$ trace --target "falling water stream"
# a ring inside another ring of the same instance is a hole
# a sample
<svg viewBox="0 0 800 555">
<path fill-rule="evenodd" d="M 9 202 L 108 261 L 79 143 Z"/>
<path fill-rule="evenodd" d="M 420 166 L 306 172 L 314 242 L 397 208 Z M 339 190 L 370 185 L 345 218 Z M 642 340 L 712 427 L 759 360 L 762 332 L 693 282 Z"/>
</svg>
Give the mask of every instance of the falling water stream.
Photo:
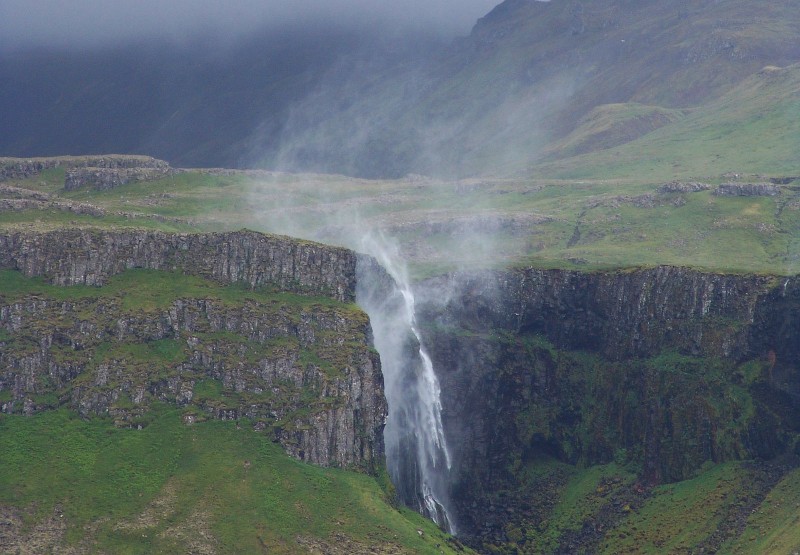
<svg viewBox="0 0 800 555">
<path fill-rule="evenodd" d="M 380 354 L 389 411 L 384 433 L 388 470 L 401 500 L 429 517 L 445 530 L 456 534 L 455 519 L 449 502 L 448 489 L 448 477 L 451 461 L 443 429 L 439 382 L 417 326 L 414 295 L 405 266 L 396 246 L 379 235 L 369 234 L 362 239 L 362 251 L 375 257 L 382 269 L 365 260 L 359 262 L 357 294 L 357 303 L 369 314 L 372 325 L 375 346 Z"/>
</svg>

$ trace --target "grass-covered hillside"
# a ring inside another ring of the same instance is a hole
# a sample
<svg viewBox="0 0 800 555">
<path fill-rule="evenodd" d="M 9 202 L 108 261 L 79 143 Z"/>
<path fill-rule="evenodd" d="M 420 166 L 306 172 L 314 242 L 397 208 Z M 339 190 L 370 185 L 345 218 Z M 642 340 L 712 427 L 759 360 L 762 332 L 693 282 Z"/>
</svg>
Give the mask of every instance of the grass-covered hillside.
<svg viewBox="0 0 800 555">
<path fill-rule="evenodd" d="M 544 162 L 530 169 L 537 174 L 575 178 L 594 178 L 611 177 L 633 179 L 672 179 L 676 177 L 700 176 L 727 172 L 782 173 L 797 174 L 800 164 L 800 63 L 785 67 L 767 66 L 745 79 L 725 94 L 701 106 L 680 110 L 666 111 L 657 107 L 627 104 L 606 106 L 586 118 L 555 150 L 561 160 L 553 162 Z"/>
<path fill-rule="evenodd" d="M 0 539 L 0 551 L 7 553 L 107 553 L 127 554 L 166 553 L 230 554 L 249 553 L 413 554 L 461 552 L 433 524 L 413 512 L 392 506 L 392 489 L 387 480 L 341 470 L 319 468 L 292 460 L 276 445 L 247 425 L 217 421 L 186 425 L 177 410 L 166 405 L 154 407 L 150 424 L 141 430 L 115 427 L 110 418 L 82 419 L 64 409 L 30 416 L 0 416 L 0 516 L 4 524 Z"/>
<path fill-rule="evenodd" d="M 0 228 L 5 233 L 74 227 L 179 231 L 220 231 L 245 227 L 289 233 L 360 248 L 360 233 L 380 229 L 397 239 L 418 276 L 466 266 L 529 265 L 588 269 L 673 264 L 717 271 L 788 274 L 797 272 L 800 204 L 794 172 L 695 175 L 687 172 L 675 180 L 620 178 L 439 181 L 416 177 L 391 181 L 367 181 L 338 176 L 257 172 L 185 171 L 158 181 L 131 183 L 99 192 L 90 186 L 64 191 L 65 168 L 57 168 L 0 185 Z M 84 421 L 67 412 L 2 416 L 2 440 L 24 447 L 0 450 L 7 469 L 0 506 L 14 530 L 9 545 L 65 545 L 78 551 L 179 552 L 188 544 L 199 552 L 293 552 L 299 544 L 323 553 L 404 552 L 446 551 L 454 547 L 414 515 L 391 508 L 391 489 L 368 476 L 306 466 L 289 458 L 246 418 L 235 424 L 205 419 L 204 414 L 265 399 L 229 391 L 221 381 L 198 382 L 192 404 L 154 404 L 142 430 L 124 428 L 133 420 L 106 418 Z M 602 552 L 690 552 L 701 547 L 724 553 L 781 552 L 798 547 L 793 499 L 798 477 L 786 467 L 738 464 L 706 467 L 689 481 L 650 489 L 637 486 L 636 469 L 626 467 L 622 456 L 618 465 L 582 468 L 546 460 L 519 460 L 520 487 L 491 494 L 505 501 L 519 498 L 521 510 L 483 548 L 500 553 L 548 553 L 557 547 L 592 546 Z M 45 297 L 75 305 L 79 315 L 109 304 L 124 312 L 160 313 L 180 299 L 210 299 L 222 306 L 260 305 L 274 311 L 350 312 L 354 307 L 272 291 L 255 291 L 147 270 L 113 276 L 104 288 L 59 288 L 6 271 L 1 290 L 10 303 Z M 89 346 L 98 361 L 126 361 L 143 370 L 140 377 L 155 384 L 192 355 L 184 336 L 136 346 Z M 335 375 L 338 351 L 307 349 L 291 338 L 239 351 L 236 336 L 191 334 L 231 361 L 296 350 L 299 361 Z M 72 393 L 67 389 L 31 400 L 47 407 L 68 406 Z M 28 454 L 46 452 L 54 442 L 65 455 L 58 464 Z M 113 413 L 125 414 L 132 406 L 122 395 L 110 405 Z M 9 346 L 16 336 L 4 327 L 0 343 Z M 55 441 L 51 433 L 56 425 L 64 430 Z"/>
<path fill-rule="evenodd" d="M 541 554 L 560 553 L 639 554 L 694 553 L 711 552 L 721 554 L 790 554 L 800 548 L 800 509 L 797 505 L 800 481 L 797 470 L 751 463 L 730 463 L 708 467 L 691 479 L 650 489 L 642 487 L 631 470 L 615 463 L 580 470 L 543 457 L 519 468 L 520 481 L 517 490 L 495 492 L 499 499 L 517 498 L 517 512 L 526 515 L 523 523 L 508 524 L 502 532 L 510 541 L 484 544 L 483 552 Z"/>
<path fill-rule="evenodd" d="M 794 275 L 800 267 L 800 75 L 797 64 L 763 68 L 758 56 L 742 58 L 708 83 L 697 77 L 733 53 L 792 50 L 779 39 L 794 24 L 779 5 L 751 24 L 748 5 L 732 1 L 726 29 L 711 32 L 707 44 L 689 36 L 685 19 L 648 20 L 651 26 L 683 29 L 683 34 L 653 39 L 679 41 L 665 55 L 673 61 L 695 54 L 698 66 L 671 65 L 677 96 L 666 95 L 640 66 L 622 96 L 607 88 L 619 81 L 613 65 L 590 74 L 604 98 L 569 97 L 585 107 L 544 144 L 539 135 L 516 134 L 532 120 L 514 118 L 515 110 L 470 103 L 465 92 L 479 90 L 487 102 L 525 92 L 522 85 L 502 89 L 492 74 L 525 75 L 523 54 L 531 49 L 518 29 L 548 21 L 501 10 L 478 26 L 470 41 L 484 45 L 464 71 L 446 73 L 421 109 L 423 114 L 470 106 L 483 117 L 464 126 L 469 162 L 503 178 L 436 179 L 414 174 L 395 180 L 366 180 L 337 175 L 221 170 L 179 170 L 159 180 L 65 190 L 65 180 L 78 159 L 0 182 L 0 233 L 48 231 L 64 228 L 198 232 L 250 229 L 287 234 L 365 250 L 364 234 L 382 234 L 397 242 L 417 279 L 461 268 L 524 266 L 594 270 L 668 264 L 713 272 Z M 319 393 L 359 356 L 375 356 L 362 343 L 337 346 L 336 338 L 314 327 L 317 344 L 304 343 L 300 335 L 285 334 L 258 344 L 242 336 L 241 330 L 204 329 L 113 338 L 114 319 L 130 320 L 146 331 L 148 320 L 167 321 L 177 305 L 240 316 L 257 312 L 290 328 L 308 316 L 363 323 L 364 314 L 351 305 L 273 290 L 221 285 L 195 276 L 138 270 L 112 277 L 103 287 L 56 287 L 13 271 L 0 272 L 0 304 L 29 315 L 26 329 L 0 326 L 0 357 L 17 368 L 0 392 L 0 405 L 13 407 L 0 417 L 0 510 L 10 532 L 0 537 L 0 550 L 144 553 L 199 552 L 440 553 L 462 549 L 415 514 L 394 508 L 392 490 L 379 468 L 379 477 L 308 466 L 284 454 L 300 452 L 290 435 L 306 433 L 315 416 L 338 407 Z M 580 467 L 542 457 L 513 461 L 514 487 L 486 493 L 490 534 L 475 544 L 492 553 L 600 552 L 605 553 L 790 553 L 799 550 L 796 461 L 709 463 L 683 481 L 651 488 L 637 479 L 641 473 L 621 452 L 610 465 Z M 269 389 L 246 379 L 237 390 L 235 367 L 277 357 L 295 366 L 314 369 L 319 381 L 299 387 L 282 382 Z M 597 5 L 570 16 L 577 42 L 605 36 L 603 23 L 634 21 L 644 12 L 626 14 Z M 37 374 L 25 396 L 12 393 L 43 349 L 54 372 Z M 105 332 L 75 349 L 74 336 L 89 320 Z M 561 6 L 520 2 L 515 9 L 557 13 Z M 781 20 L 772 41 L 753 30 Z M 611 55 L 610 38 L 594 51 L 583 56 Z M 504 519 L 491 510 L 494 503 L 517 511 Z M 552 27 L 536 40 L 566 40 Z M 488 124 L 475 134 L 465 133 L 476 121 Z M 199 361 L 208 367 L 193 374 L 186 367 Z M 218 420 L 235 411 L 240 425 Z M 46 346 L 38 338 L 43 330 L 55 340 Z M 710 16 L 707 5 L 686 8 Z M 497 166 L 496 147 L 509 154 Z"/>
</svg>

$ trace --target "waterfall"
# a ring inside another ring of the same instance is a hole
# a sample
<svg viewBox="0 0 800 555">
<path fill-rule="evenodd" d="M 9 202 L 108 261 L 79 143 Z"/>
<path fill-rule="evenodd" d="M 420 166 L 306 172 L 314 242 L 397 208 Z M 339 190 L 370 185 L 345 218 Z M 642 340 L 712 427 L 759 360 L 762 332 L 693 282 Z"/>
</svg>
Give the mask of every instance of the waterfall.
<svg viewBox="0 0 800 555">
<path fill-rule="evenodd" d="M 439 382 L 417 326 L 415 310 L 415 300 L 405 265 L 397 247 L 381 235 L 369 234 L 362 239 L 361 250 L 375 258 L 383 268 L 379 268 L 365 260 L 359 261 L 356 301 L 368 314 L 372 324 L 375 347 L 380 354 L 389 411 L 384 433 L 389 474 L 401 500 L 433 520 L 441 527 L 451 533 L 456 534 L 455 519 L 449 502 L 448 489 L 448 478 L 451 462 L 442 424 Z"/>
</svg>

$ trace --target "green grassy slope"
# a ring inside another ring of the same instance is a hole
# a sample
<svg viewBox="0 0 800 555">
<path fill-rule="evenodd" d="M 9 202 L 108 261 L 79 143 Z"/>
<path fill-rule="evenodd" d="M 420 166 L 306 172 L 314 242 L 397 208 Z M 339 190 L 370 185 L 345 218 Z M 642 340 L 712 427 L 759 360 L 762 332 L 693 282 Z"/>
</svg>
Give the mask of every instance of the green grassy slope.
<svg viewBox="0 0 800 555">
<path fill-rule="evenodd" d="M 657 129 L 681 119 L 686 115 L 687 111 L 649 106 L 636 103 L 619 103 L 600 106 L 594 109 L 578 123 L 577 127 L 566 137 L 548 146 L 545 151 L 554 157 L 563 158 L 588 152 L 603 150 L 629 142 Z"/>
<path fill-rule="evenodd" d="M 107 419 L 82 420 L 66 410 L 32 416 L 0 416 L 0 512 L 18 535 L 18 544 L 8 536 L 0 538 L 0 548 L 12 552 L 23 543 L 47 551 L 72 548 L 89 552 L 140 553 L 263 553 L 296 553 L 301 547 L 335 554 L 382 553 L 452 553 L 465 551 L 417 514 L 391 506 L 391 490 L 371 477 L 333 469 L 322 469 L 290 460 L 279 447 L 246 427 L 217 421 L 185 426 L 176 410 L 160 405 L 151 424 L 141 430 L 117 428 Z M 548 507 L 540 524 L 506 529 L 511 544 L 484 547 L 495 553 L 549 553 L 578 539 L 594 543 L 600 553 L 689 553 L 712 541 L 719 553 L 789 553 L 799 548 L 797 495 L 800 479 L 796 470 L 784 475 L 773 489 L 758 487 L 758 470 L 739 462 L 708 468 L 694 479 L 649 490 L 636 490 L 633 474 L 615 464 L 579 469 L 541 459 L 529 466 L 531 503 Z M 736 539 L 725 542 L 715 540 L 714 532 L 725 525 Z"/>
<path fill-rule="evenodd" d="M 172 272 L 141 269 L 130 269 L 121 274 L 113 276 L 101 287 L 78 285 L 63 287 L 51 285 L 42 277 L 28 277 L 16 270 L 0 270 L 0 299 L 6 302 L 16 302 L 27 296 L 64 301 L 116 299 L 122 312 L 133 311 L 153 312 L 168 308 L 176 299 L 202 299 L 221 302 L 227 306 L 242 306 L 249 302 L 258 303 L 263 310 L 286 311 L 303 308 L 317 310 L 334 307 L 343 317 L 356 321 L 364 321 L 366 315 L 354 305 L 341 303 L 327 297 L 315 297 L 281 291 L 277 288 L 262 287 L 251 289 L 241 284 L 223 285 L 205 278 Z"/>
<path fill-rule="evenodd" d="M 206 422 L 186 427 L 177 411 L 164 406 L 156 408 L 152 423 L 141 430 L 115 428 L 111 420 L 98 418 L 85 421 L 66 411 L 49 412 L 31 417 L 0 416 L 0 512 L 18 535 L 0 536 L 0 551 L 15 552 L 15 548 L 37 547 L 43 552 L 65 551 L 71 548 L 84 552 L 143 553 L 296 553 L 300 550 L 315 550 L 330 553 L 454 553 L 455 547 L 433 524 L 412 512 L 391 507 L 391 491 L 383 489 L 373 477 L 338 470 L 317 468 L 290 460 L 279 447 L 245 426 L 240 429 L 232 422 Z"/>
<path fill-rule="evenodd" d="M 784 173 L 800 174 L 800 65 L 796 64 L 784 68 L 768 67 L 747 79 L 721 98 L 689 111 L 687 116 L 619 147 L 534 166 L 531 170 L 535 175 L 568 178 L 667 179 L 718 175 L 727 172 L 776 174 Z"/>
<path fill-rule="evenodd" d="M 543 457 L 525 463 L 518 471 L 519 478 L 518 489 L 500 494 L 520 497 L 528 508 L 523 519 L 515 512 L 503 531 L 507 541 L 484 542 L 481 552 L 503 555 L 518 553 L 544 555 L 552 553 L 661 554 L 716 552 L 721 554 L 792 553 L 800 548 L 797 526 L 800 513 L 797 503 L 800 473 L 780 466 L 740 462 L 715 465 L 708 463 L 696 476 L 681 482 L 650 488 L 637 482 L 635 470 L 618 463 L 578 468 Z"/>
<path fill-rule="evenodd" d="M 748 517 L 747 526 L 739 538 L 724 545 L 723 552 L 737 554 L 757 552 L 766 555 L 797 552 L 800 548 L 800 470 L 796 469 L 787 475 L 767 496 L 761 506 Z"/>
</svg>

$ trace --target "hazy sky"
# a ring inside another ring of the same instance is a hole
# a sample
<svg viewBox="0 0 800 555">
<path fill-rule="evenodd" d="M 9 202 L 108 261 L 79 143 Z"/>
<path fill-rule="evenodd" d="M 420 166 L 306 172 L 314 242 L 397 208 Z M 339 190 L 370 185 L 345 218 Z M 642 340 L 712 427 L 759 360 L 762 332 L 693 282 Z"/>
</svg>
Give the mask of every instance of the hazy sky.
<svg viewBox="0 0 800 555">
<path fill-rule="evenodd" d="M 279 28 L 316 20 L 325 22 L 381 24 L 389 22 L 436 29 L 445 34 L 466 34 L 477 19 L 502 0 L 0 0 L 0 45 L 7 46 L 53 45 L 57 46 L 74 45 L 80 46 L 159 36 L 181 39 L 200 31 L 232 39 L 264 25 Z"/>
</svg>

